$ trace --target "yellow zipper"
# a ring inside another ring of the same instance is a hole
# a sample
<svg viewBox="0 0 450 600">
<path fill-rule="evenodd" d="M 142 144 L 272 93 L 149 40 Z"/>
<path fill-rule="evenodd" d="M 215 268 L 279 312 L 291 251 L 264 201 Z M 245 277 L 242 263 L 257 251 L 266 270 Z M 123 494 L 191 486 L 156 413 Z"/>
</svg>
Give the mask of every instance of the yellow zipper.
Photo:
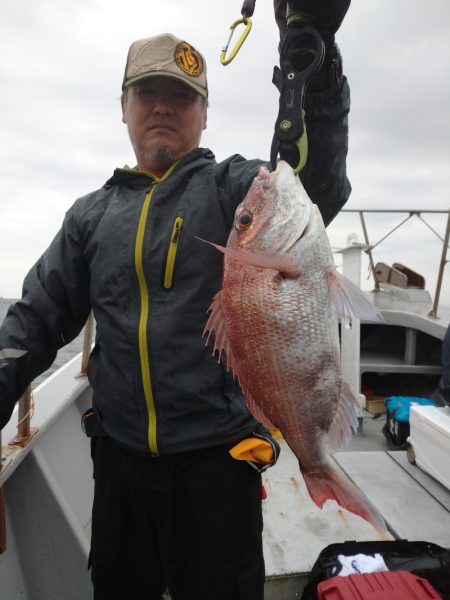
<svg viewBox="0 0 450 600">
<path fill-rule="evenodd" d="M 165 273 L 164 280 L 164 288 L 169 289 L 173 286 L 173 275 L 179 239 L 184 220 L 183 218 L 178 216 L 175 220 L 172 231 L 171 239 L 167 256 Z"/>
<path fill-rule="evenodd" d="M 156 184 L 166 179 L 173 171 L 177 163 L 176 163 L 160 178 L 155 178 L 148 193 L 146 194 L 139 219 L 135 245 L 135 267 L 138 280 L 141 307 L 140 313 L 138 333 L 141 373 L 145 398 L 148 414 L 148 441 L 150 452 L 154 455 L 158 455 L 157 436 L 157 426 L 156 411 L 152 388 L 147 333 L 150 305 L 148 287 L 143 266 L 143 250 L 146 226 L 150 204 L 155 188 Z"/>
<path fill-rule="evenodd" d="M 156 438 L 156 413 L 151 383 L 149 357 L 147 335 L 147 328 L 149 312 L 149 299 L 148 288 L 143 268 L 143 246 L 145 230 L 150 202 L 155 188 L 152 186 L 151 190 L 146 194 L 139 221 L 135 247 L 135 266 L 139 285 L 141 306 L 139 324 L 139 351 L 144 394 L 149 418 L 148 431 L 148 443 L 152 454 L 158 454 Z"/>
</svg>

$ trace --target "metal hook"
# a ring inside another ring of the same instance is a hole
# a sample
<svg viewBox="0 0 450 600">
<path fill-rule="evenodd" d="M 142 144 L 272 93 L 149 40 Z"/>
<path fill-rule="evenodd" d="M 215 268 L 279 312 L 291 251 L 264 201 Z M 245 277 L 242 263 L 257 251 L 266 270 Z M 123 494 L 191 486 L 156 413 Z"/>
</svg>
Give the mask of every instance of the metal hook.
<svg viewBox="0 0 450 600">
<path fill-rule="evenodd" d="M 234 58 L 240 49 L 243 43 L 247 37 L 252 27 L 252 23 L 250 18 L 244 17 L 237 20 L 230 26 L 230 34 L 226 43 L 224 46 L 220 55 L 220 61 L 224 66 L 229 64 Z M 236 28 L 239 24 L 244 24 L 245 28 L 239 39 L 236 43 L 233 49 L 227 58 L 226 55 L 228 48 Z"/>
</svg>

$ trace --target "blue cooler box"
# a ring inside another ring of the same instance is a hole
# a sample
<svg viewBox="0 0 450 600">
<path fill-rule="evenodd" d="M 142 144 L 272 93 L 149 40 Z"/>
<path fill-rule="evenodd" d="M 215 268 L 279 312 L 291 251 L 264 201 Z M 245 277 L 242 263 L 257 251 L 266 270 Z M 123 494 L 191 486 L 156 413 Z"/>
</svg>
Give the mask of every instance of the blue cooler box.
<svg viewBox="0 0 450 600">
<path fill-rule="evenodd" d="M 412 404 L 424 406 L 429 405 L 436 406 L 436 402 L 428 398 L 405 396 L 391 396 L 385 398 L 384 403 L 386 407 L 386 423 L 382 431 L 390 443 L 399 449 L 405 449 L 408 445 L 407 440 L 410 433 L 409 416 L 410 418 L 410 408 Z"/>
</svg>

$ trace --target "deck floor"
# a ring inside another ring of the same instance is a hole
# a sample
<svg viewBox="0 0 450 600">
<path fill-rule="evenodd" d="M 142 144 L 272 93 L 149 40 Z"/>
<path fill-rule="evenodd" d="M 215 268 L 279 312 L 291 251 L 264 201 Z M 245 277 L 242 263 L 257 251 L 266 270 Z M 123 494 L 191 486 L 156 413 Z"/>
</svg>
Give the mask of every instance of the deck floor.
<svg viewBox="0 0 450 600">
<path fill-rule="evenodd" d="M 385 414 L 375 416 L 364 412 L 362 427 L 346 448 L 334 457 L 339 466 L 379 509 L 386 521 L 392 539 L 424 540 L 450 548 L 450 492 L 416 466 L 409 463 L 405 451 L 391 449 L 382 431 L 386 418 Z M 364 520 L 341 508 L 333 501 L 326 502 L 323 509 L 318 509 L 310 498 L 299 470 L 297 460 L 286 444 L 282 441 L 282 452 L 278 464 L 263 475 L 268 497 L 264 504 L 264 547 L 268 580 L 296 576 L 296 591 L 302 588 L 307 575 L 321 550 L 330 544 L 349 540 L 366 541 L 381 539 L 379 533 Z M 267 598 L 281 598 L 298 597 L 283 594 L 276 594 Z"/>
</svg>

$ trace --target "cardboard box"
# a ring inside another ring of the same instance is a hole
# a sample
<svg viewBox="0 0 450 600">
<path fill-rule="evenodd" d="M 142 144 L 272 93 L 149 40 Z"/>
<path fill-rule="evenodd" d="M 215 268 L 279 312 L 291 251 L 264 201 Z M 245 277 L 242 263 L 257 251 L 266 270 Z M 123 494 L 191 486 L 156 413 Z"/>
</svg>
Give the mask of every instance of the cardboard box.
<svg viewBox="0 0 450 600">
<path fill-rule="evenodd" d="M 408 439 L 413 448 L 416 464 L 423 470 L 433 477 L 448 489 L 450 488 L 450 407 L 418 406 L 412 405 L 410 413 L 410 433 Z"/>
<path fill-rule="evenodd" d="M 386 413 L 386 407 L 384 403 L 384 397 L 380 396 L 374 396 L 374 395 L 366 399 L 366 408 L 365 406 L 366 411 L 372 414 L 379 414 Z"/>
</svg>

